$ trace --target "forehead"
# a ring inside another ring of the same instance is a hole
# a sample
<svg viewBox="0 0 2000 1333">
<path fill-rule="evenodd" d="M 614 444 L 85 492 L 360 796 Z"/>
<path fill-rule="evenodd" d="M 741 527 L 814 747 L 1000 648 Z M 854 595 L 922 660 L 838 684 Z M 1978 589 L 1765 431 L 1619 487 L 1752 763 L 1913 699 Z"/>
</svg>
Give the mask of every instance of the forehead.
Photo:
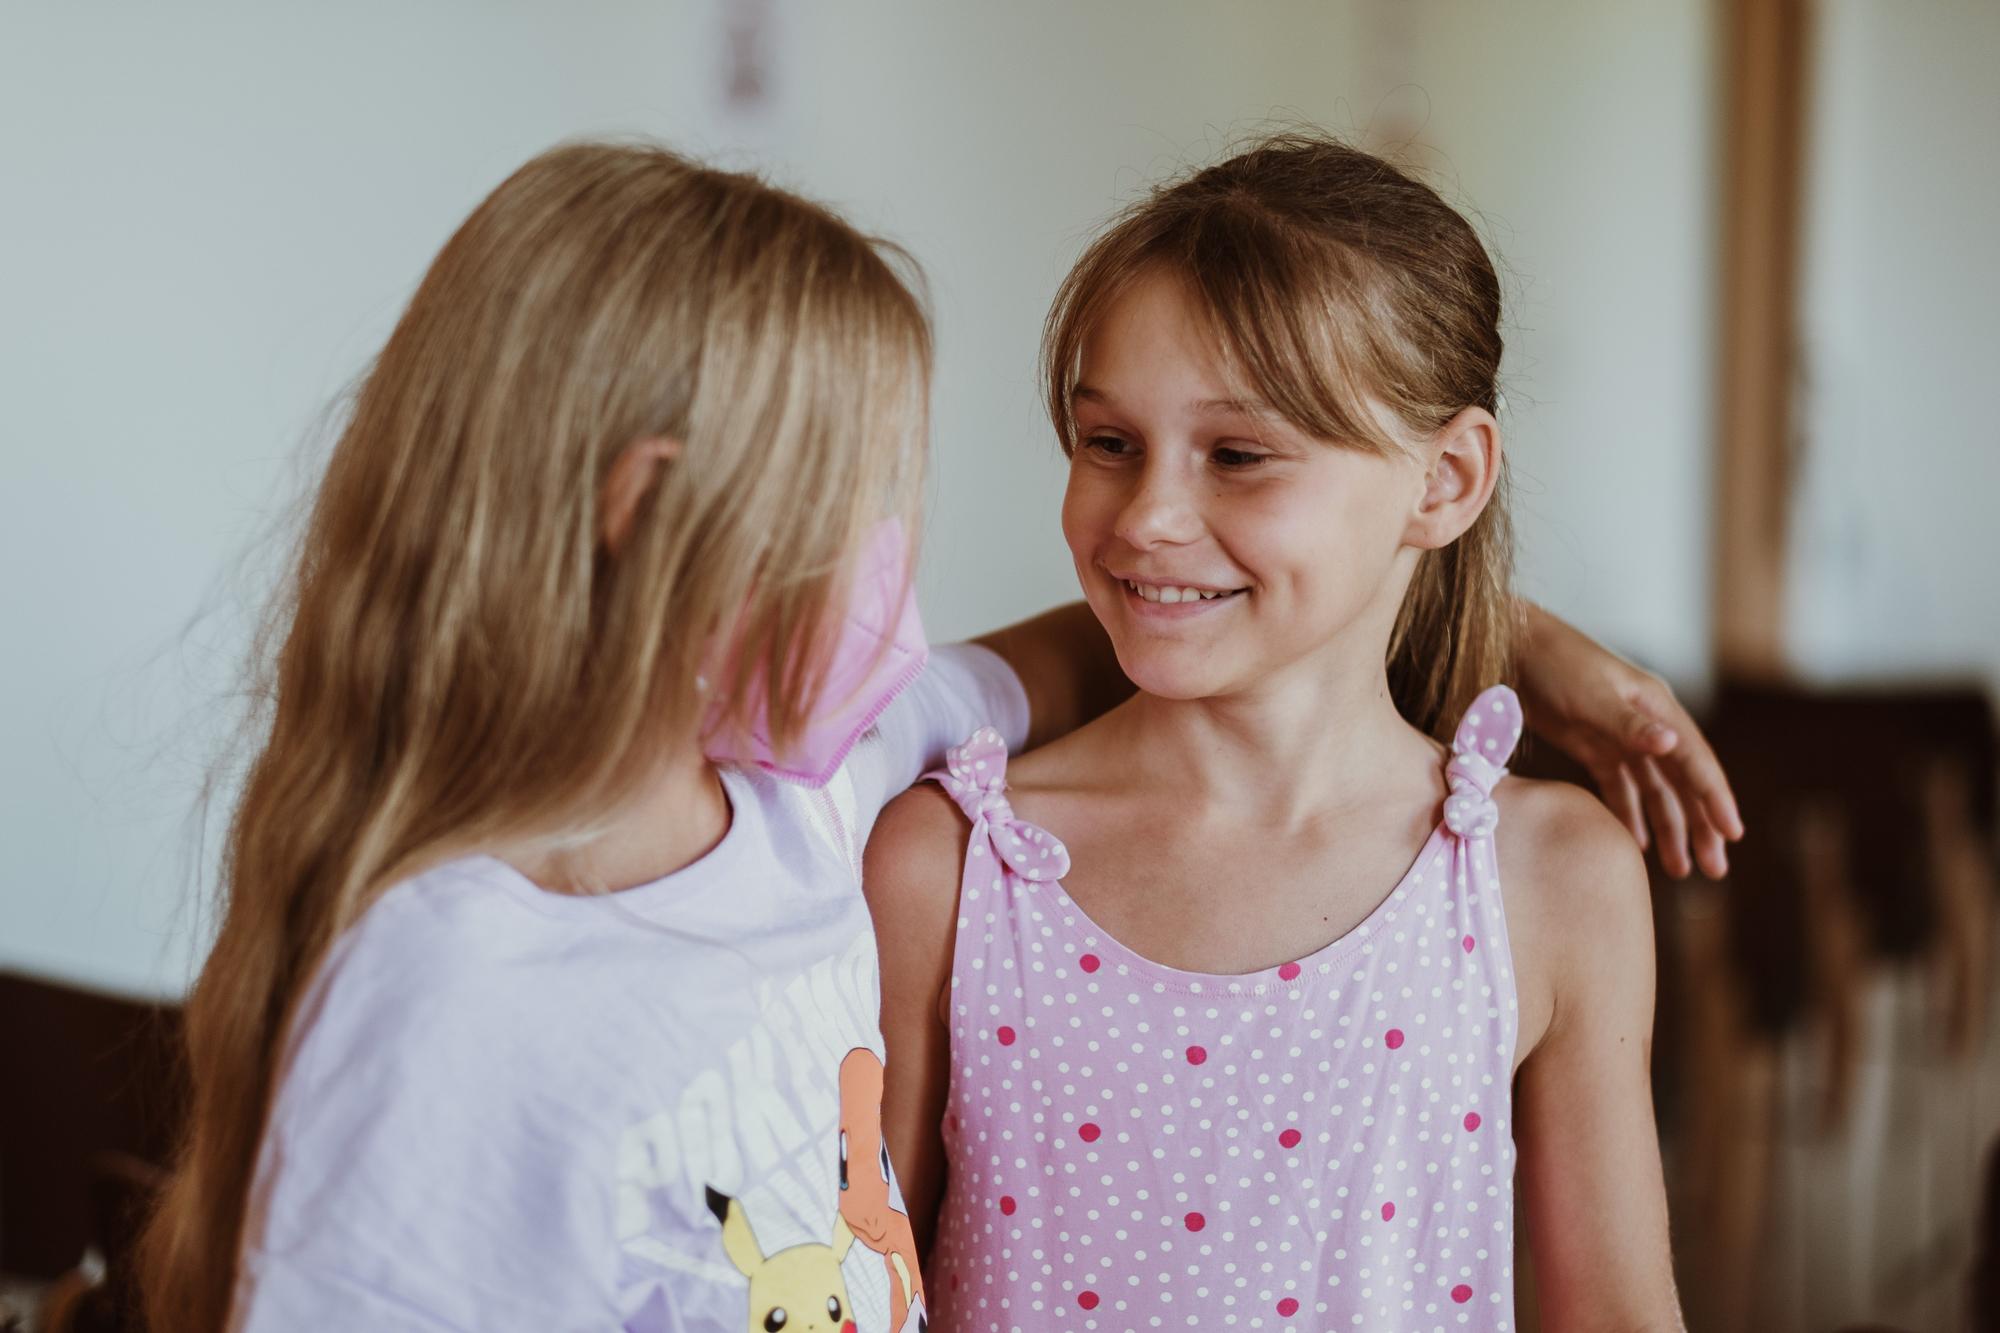
<svg viewBox="0 0 2000 1333">
<path fill-rule="evenodd" d="M 1081 340 L 1071 410 L 1080 417 L 1103 414 L 1197 427 L 1213 424 L 1220 429 L 1248 429 L 1257 436 L 1360 447 L 1367 454 L 1411 453 L 1419 439 L 1377 395 L 1363 391 L 1344 405 L 1346 415 L 1363 423 L 1354 436 L 1333 432 L 1322 435 L 1279 410 L 1232 355 L 1201 302 L 1180 275 L 1155 269 L 1138 276 L 1109 303 Z M 1294 396 L 1314 392 L 1294 384 Z M 1324 400 L 1326 386 L 1314 386 Z"/>
<path fill-rule="evenodd" d="M 1125 406 L 1134 398 L 1153 400 L 1165 395 L 1179 402 L 1223 401 L 1243 397 L 1241 385 L 1232 382 L 1223 350 L 1180 277 L 1155 270 L 1139 276 L 1109 302 L 1080 345 L 1077 403 L 1113 401 Z"/>
</svg>

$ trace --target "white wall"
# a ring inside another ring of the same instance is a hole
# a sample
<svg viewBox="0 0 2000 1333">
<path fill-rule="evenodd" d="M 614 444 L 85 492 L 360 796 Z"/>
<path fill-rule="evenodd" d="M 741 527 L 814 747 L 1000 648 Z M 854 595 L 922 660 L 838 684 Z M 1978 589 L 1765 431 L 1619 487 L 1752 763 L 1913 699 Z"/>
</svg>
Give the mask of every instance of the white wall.
<svg viewBox="0 0 2000 1333">
<path fill-rule="evenodd" d="M 1817 15 L 1802 333 L 1801 485 L 1792 525 L 1787 644 L 1793 662 L 1810 675 L 1829 681 L 1979 674 L 2000 691 L 2000 546 L 1994 514 L 2000 494 L 2000 448 L 1994 447 L 1993 386 L 2000 381 L 2000 157 L 1995 137 L 2000 128 L 2000 9 L 1988 0 L 1952 0 L 1892 8 L 1863 0 L 1821 0 Z"/>
<path fill-rule="evenodd" d="M 1473 2 L 1422 5 L 1413 71 L 1429 102 L 1425 140 L 1438 146 L 1511 272 L 1512 319 L 1505 368 L 1523 590 L 1697 694 L 1707 683 L 1715 287 L 1715 65 L 1709 6 L 1695 3 L 1590 5 L 1544 0 L 1493 5 Z"/>
<path fill-rule="evenodd" d="M 1588 3 L 1406 8 L 1370 3 L 985 5 L 778 3 L 774 104 L 749 119 L 727 113 L 718 91 L 724 4 L 396 5 L 351 0 L 333 7 L 51 7 L 11 18 L 0 51 L 0 555 L 7 645 L 0 657 L 0 963 L 142 992 L 177 993 L 190 970 L 185 811 L 210 753 L 241 635 L 238 583 L 269 576 L 246 545 L 288 494 L 287 463 L 325 405 L 378 345 L 429 256 L 473 203 L 519 161 L 561 137 L 635 131 L 772 170 L 909 244 L 933 276 L 941 350 L 936 396 L 937 479 L 923 588 L 934 635 L 964 635 L 1070 595 L 1071 577 L 1054 521 L 1061 476 L 1033 388 L 1033 352 L 1047 297 L 1094 222 L 1143 183 L 1275 111 L 1358 132 L 1411 80 L 1429 97 L 1427 134 L 1520 278 L 1509 370 L 1528 583 L 1554 605 L 1682 677 L 1703 663 L 1704 587 L 1707 36 L 1700 8 L 1666 0 L 1605 12 Z M 190 635 L 187 622 L 205 604 L 221 610 Z"/>
</svg>

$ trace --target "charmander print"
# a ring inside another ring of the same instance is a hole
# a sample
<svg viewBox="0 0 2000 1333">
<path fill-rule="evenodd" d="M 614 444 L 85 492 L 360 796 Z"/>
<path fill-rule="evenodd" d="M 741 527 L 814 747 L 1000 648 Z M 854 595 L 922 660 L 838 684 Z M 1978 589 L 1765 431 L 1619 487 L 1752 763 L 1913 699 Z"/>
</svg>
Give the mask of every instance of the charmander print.
<svg viewBox="0 0 2000 1333">
<path fill-rule="evenodd" d="M 914 1309 L 919 1333 L 929 1326 L 923 1298 L 923 1287 L 911 1221 L 892 1196 L 892 1171 L 880 1121 L 884 1066 L 874 1052 L 864 1047 L 849 1051 L 840 1068 L 841 1124 L 839 1146 L 840 1211 L 844 1220 L 864 1246 L 882 1256 L 890 1280 L 891 1330 L 902 1330 Z"/>
</svg>

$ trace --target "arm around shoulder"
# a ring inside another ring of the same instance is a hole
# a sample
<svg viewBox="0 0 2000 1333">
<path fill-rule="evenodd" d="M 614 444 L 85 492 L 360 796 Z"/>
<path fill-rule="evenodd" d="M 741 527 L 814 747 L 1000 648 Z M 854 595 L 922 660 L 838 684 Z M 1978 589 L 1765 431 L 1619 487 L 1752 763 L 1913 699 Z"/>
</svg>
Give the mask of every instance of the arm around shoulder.
<svg viewBox="0 0 2000 1333">
<path fill-rule="evenodd" d="M 882 1118 L 883 1130 L 921 1253 L 928 1250 L 943 1192 L 946 1168 L 941 1130 L 949 1084 L 949 1037 L 940 1007 L 950 980 L 958 910 L 958 890 L 967 834 L 965 820 L 948 795 L 933 784 L 923 784 L 905 793 L 886 806 L 867 842 L 863 882 L 878 941 L 882 982 L 881 1026 L 886 1048 Z"/>
<path fill-rule="evenodd" d="M 1650 1069 L 1656 969 L 1649 885 L 1638 849 L 1620 824 L 1584 791 L 1559 784 L 1530 784 L 1509 863 L 1503 866 L 1520 978 L 1544 989 L 1548 1021 L 1518 1069 L 1514 1126 L 1521 1160 L 1518 1175 L 1546 1328 L 1678 1330 L 1682 1325 L 1673 1286 L 1664 1184 L 1652 1100 Z"/>
</svg>

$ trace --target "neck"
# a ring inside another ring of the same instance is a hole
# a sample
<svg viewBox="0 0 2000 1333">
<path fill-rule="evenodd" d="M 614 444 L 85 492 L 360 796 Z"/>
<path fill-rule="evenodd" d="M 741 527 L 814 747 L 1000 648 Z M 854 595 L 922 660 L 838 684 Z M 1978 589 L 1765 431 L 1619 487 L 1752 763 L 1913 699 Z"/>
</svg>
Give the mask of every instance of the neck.
<svg viewBox="0 0 2000 1333">
<path fill-rule="evenodd" d="M 586 842 L 507 858 L 517 870 L 544 889 L 559 893 L 613 893 L 655 881 L 694 863 L 718 845 L 731 825 L 731 808 L 715 767 L 693 745 L 670 747 L 664 758 L 644 775 L 627 798 L 596 825 L 597 830 Z"/>
<path fill-rule="evenodd" d="M 1385 665 L 1378 656 L 1356 662 L 1316 660 L 1300 663 L 1238 692 L 1190 700 L 1175 700 L 1142 693 L 1125 706 L 1130 752 L 1140 773 L 1172 775 L 1173 785 L 1218 815 L 1265 825 L 1282 824 L 1381 796 L 1386 768 L 1400 757 L 1429 758 L 1430 746 L 1397 712 L 1389 688 Z"/>
</svg>

